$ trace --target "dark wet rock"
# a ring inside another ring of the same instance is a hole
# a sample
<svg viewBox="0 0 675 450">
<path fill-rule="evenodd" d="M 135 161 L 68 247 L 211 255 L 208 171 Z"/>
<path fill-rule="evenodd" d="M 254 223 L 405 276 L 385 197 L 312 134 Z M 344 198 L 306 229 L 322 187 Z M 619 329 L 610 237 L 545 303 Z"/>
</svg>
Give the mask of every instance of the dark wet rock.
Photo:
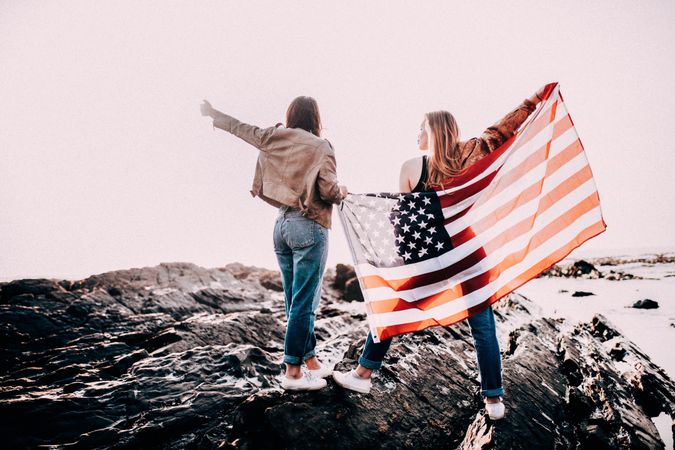
<svg viewBox="0 0 675 450">
<path fill-rule="evenodd" d="M 580 260 L 574 262 L 570 268 L 573 274 L 572 276 L 590 275 L 599 273 L 597 269 L 596 269 L 594 265 L 584 260 Z"/>
<path fill-rule="evenodd" d="M 617 261 L 602 259 L 593 260 L 596 264 L 584 260 L 580 260 L 566 266 L 555 265 L 550 268 L 538 276 L 543 277 L 563 277 L 567 278 L 602 279 L 618 281 L 636 279 L 643 279 L 640 276 L 614 269 L 604 272 L 597 268 L 598 265 L 615 265 Z"/>
<path fill-rule="evenodd" d="M 348 281 L 356 277 L 356 274 L 353 266 L 348 265 L 344 264 L 337 264 L 335 270 L 335 276 L 333 284 L 334 287 L 340 290 L 344 290 L 347 282 Z"/>
<path fill-rule="evenodd" d="M 532 301 L 514 294 L 494 305 L 503 356 L 507 417 L 495 424 L 485 417 L 479 391 L 473 341 L 466 322 L 396 338 L 382 370 L 374 377 L 372 394 L 363 396 L 337 388 L 331 381 L 327 389 L 312 393 L 284 393 L 279 387 L 285 328 L 284 302 L 277 273 L 237 264 L 211 270 L 182 262 L 106 273 L 79 280 L 20 280 L 0 285 L 0 426 L 5 448 L 61 447 L 66 448 L 185 449 L 208 448 L 465 448 L 663 448 L 651 418 L 662 412 L 674 415 L 675 386 L 665 373 L 601 315 L 586 324 L 544 318 Z M 340 371 L 355 366 L 367 329 L 362 305 L 345 301 L 359 285 L 347 266 L 327 273 L 315 327 L 320 358 L 335 360 Z"/>
<path fill-rule="evenodd" d="M 633 274 L 621 271 L 610 270 L 604 277 L 605 279 L 610 280 L 616 280 L 616 281 L 636 279 L 640 279 L 644 278 Z"/>
<path fill-rule="evenodd" d="M 632 305 L 632 308 L 643 309 L 655 309 L 659 308 L 659 304 L 655 301 L 650 299 L 644 299 L 636 302 Z"/>
<path fill-rule="evenodd" d="M 579 260 L 565 266 L 554 265 L 546 271 L 541 274 L 540 277 L 556 277 L 577 278 L 594 279 L 603 278 L 603 273 L 598 270 L 594 265 L 584 260 Z"/>
<path fill-rule="evenodd" d="M 55 298 L 55 294 L 64 293 L 67 291 L 54 280 L 42 279 L 23 279 L 4 283 L 0 292 L 0 303 L 8 303 L 14 301 L 20 301 L 20 299 L 48 298 Z"/>
<path fill-rule="evenodd" d="M 594 293 L 585 291 L 574 291 L 576 292 L 572 293 L 572 297 L 583 297 L 596 295 Z"/>
<path fill-rule="evenodd" d="M 344 295 L 344 299 L 348 301 L 362 301 L 364 300 L 362 291 L 361 290 L 360 284 L 357 278 L 352 278 L 346 283 Z"/>
</svg>

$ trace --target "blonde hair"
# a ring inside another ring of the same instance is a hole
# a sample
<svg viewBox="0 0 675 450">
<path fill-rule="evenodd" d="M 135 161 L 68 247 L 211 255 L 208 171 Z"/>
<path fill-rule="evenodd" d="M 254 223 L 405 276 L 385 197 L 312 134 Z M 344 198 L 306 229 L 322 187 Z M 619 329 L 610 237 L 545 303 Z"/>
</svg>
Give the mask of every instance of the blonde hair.
<svg viewBox="0 0 675 450">
<path fill-rule="evenodd" d="M 445 110 L 426 113 L 425 118 L 431 132 L 429 136 L 429 143 L 433 151 L 428 159 L 428 178 L 425 184 L 426 189 L 436 186 L 442 187 L 442 182 L 457 175 L 463 170 L 458 147 L 460 132 L 456 121 L 453 115 Z"/>
</svg>

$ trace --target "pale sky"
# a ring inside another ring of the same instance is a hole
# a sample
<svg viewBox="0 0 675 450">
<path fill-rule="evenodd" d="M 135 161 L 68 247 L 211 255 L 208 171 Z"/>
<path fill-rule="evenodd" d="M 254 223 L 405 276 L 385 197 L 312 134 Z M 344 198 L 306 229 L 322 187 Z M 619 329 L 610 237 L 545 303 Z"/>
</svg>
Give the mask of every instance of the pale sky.
<svg viewBox="0 0 675 450">
<path fill-rule="evenodd" d="M 674 62 L 675 2 L 488 2 L 406 1 L 337 2 L 295 1 L 291 2 L 3 1 L 0 10 L 0 280 L 27 277 L 79 278 L 106 271 L 182 260 L 213 268 L 233 261 L 277 269 L 271 238 L 276 210 L 249 193 L 258 151 L 201 118 L 198 105 L 205 97 L 217 108 L 249 123 L 267 127 L 283 120 L 287 104 L 298 95 L 312 95 L 319 102 L 326 136 L 336 148 L 339 179 L 353 192 L 396 191 L 400 163 L 421 153 L 416 148 L 417 130 L 425 112 L 446 108 L 456 116 L 465 139 L 478 134 L 546 82 L 557 81 L 591 162 L 608 230 L 585 244 L 583 250 L 641 247 L 672 248 L 675 244 L 675 149 L 670 135 L 675 115 Z M 343 231 L 334 211 L 329 263 L 351 262 Z"/>
</svg>

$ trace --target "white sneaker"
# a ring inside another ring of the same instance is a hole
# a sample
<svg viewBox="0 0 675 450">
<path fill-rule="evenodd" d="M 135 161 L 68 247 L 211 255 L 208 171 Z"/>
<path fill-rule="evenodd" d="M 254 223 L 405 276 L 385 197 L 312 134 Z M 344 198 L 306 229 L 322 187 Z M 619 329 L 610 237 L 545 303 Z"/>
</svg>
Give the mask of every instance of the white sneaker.
<svg viewBox="0 0 675 450">
<path fill-rule="evenodd" d="M 283 374 L 281 385 L 284 390 L 299 391 L 312 391 L 321 389 L 327 386 L 326 380 L 321 378 L 316 378 L 307 373 L 303 373 L 301 377 L 296 379 L 287 377 Z"/>
<path fill-rule="evenodd" d="M 339 386 L 364 394 L 368 394 L 372 384 L 370 378 L 362 378 L 353 370 L 347 373 L 343 373 L 338 371 L 333 371 L 332 374 L 334 380 Z"/>
<path fill-rule="evenodd" d="M 487 412 L 488 416 L 492 421 L 502 419 L 505 415 L 505 406 L 500 397 L 499 403 L 489 403 L 485 402 L 485 408 Z"/>
<path fill-rule="evenodd" d="M 333 366 L 325 365 L 327 364 L 322 364 L 322 366 L 318 369 L 313 370 L 311 369 L 307 369 L 308 372 L 315 378 L 325 378 L 329 376 L 333 371 Z"/>
</svg>

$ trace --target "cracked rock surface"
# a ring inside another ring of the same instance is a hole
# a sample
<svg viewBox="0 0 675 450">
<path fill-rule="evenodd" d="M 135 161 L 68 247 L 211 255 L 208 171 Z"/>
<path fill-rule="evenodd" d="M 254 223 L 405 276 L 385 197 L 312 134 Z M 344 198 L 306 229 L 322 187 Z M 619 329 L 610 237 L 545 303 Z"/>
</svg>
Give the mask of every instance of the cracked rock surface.
<svg viewBox="0 0 675 450">
<path fill-rule="evenodd" d="M 651 418 L 664 412 L 675 418 L 675 383 L 635 345 L 599 314 L 587 324 L 543 317 L 534 302 L 515 294 L 497 303 L 495 313 L 503 358 L 507 416 L 495 424 L 485 417 L 480 397 L 473 342 L 466 322 L 396 338 L 382 370 L 375 376 L 371 393 L 365 396 L 340 389 L 330 381 L 327 389 L 310 393 L 286 393 L 279 388 L 285 321 L 279 273 L 232 263 L 224 268 L 207 269 L 182 262 L 111 272 L 76 281 L 37 279 L 0 283 L 0 428 L 4 448 L 113 448 L 117 449 L 278 448 L 421 448 L 478 449 L 593 448 L 658 449 L 664 446 Z M 337 362 L 337 369 L 353 368 L 366 334 L 365 315 L 350 289 L 351 272 L 344 266 L 327 273 L 316 325 L 319 357 Z"/>
</svg>

